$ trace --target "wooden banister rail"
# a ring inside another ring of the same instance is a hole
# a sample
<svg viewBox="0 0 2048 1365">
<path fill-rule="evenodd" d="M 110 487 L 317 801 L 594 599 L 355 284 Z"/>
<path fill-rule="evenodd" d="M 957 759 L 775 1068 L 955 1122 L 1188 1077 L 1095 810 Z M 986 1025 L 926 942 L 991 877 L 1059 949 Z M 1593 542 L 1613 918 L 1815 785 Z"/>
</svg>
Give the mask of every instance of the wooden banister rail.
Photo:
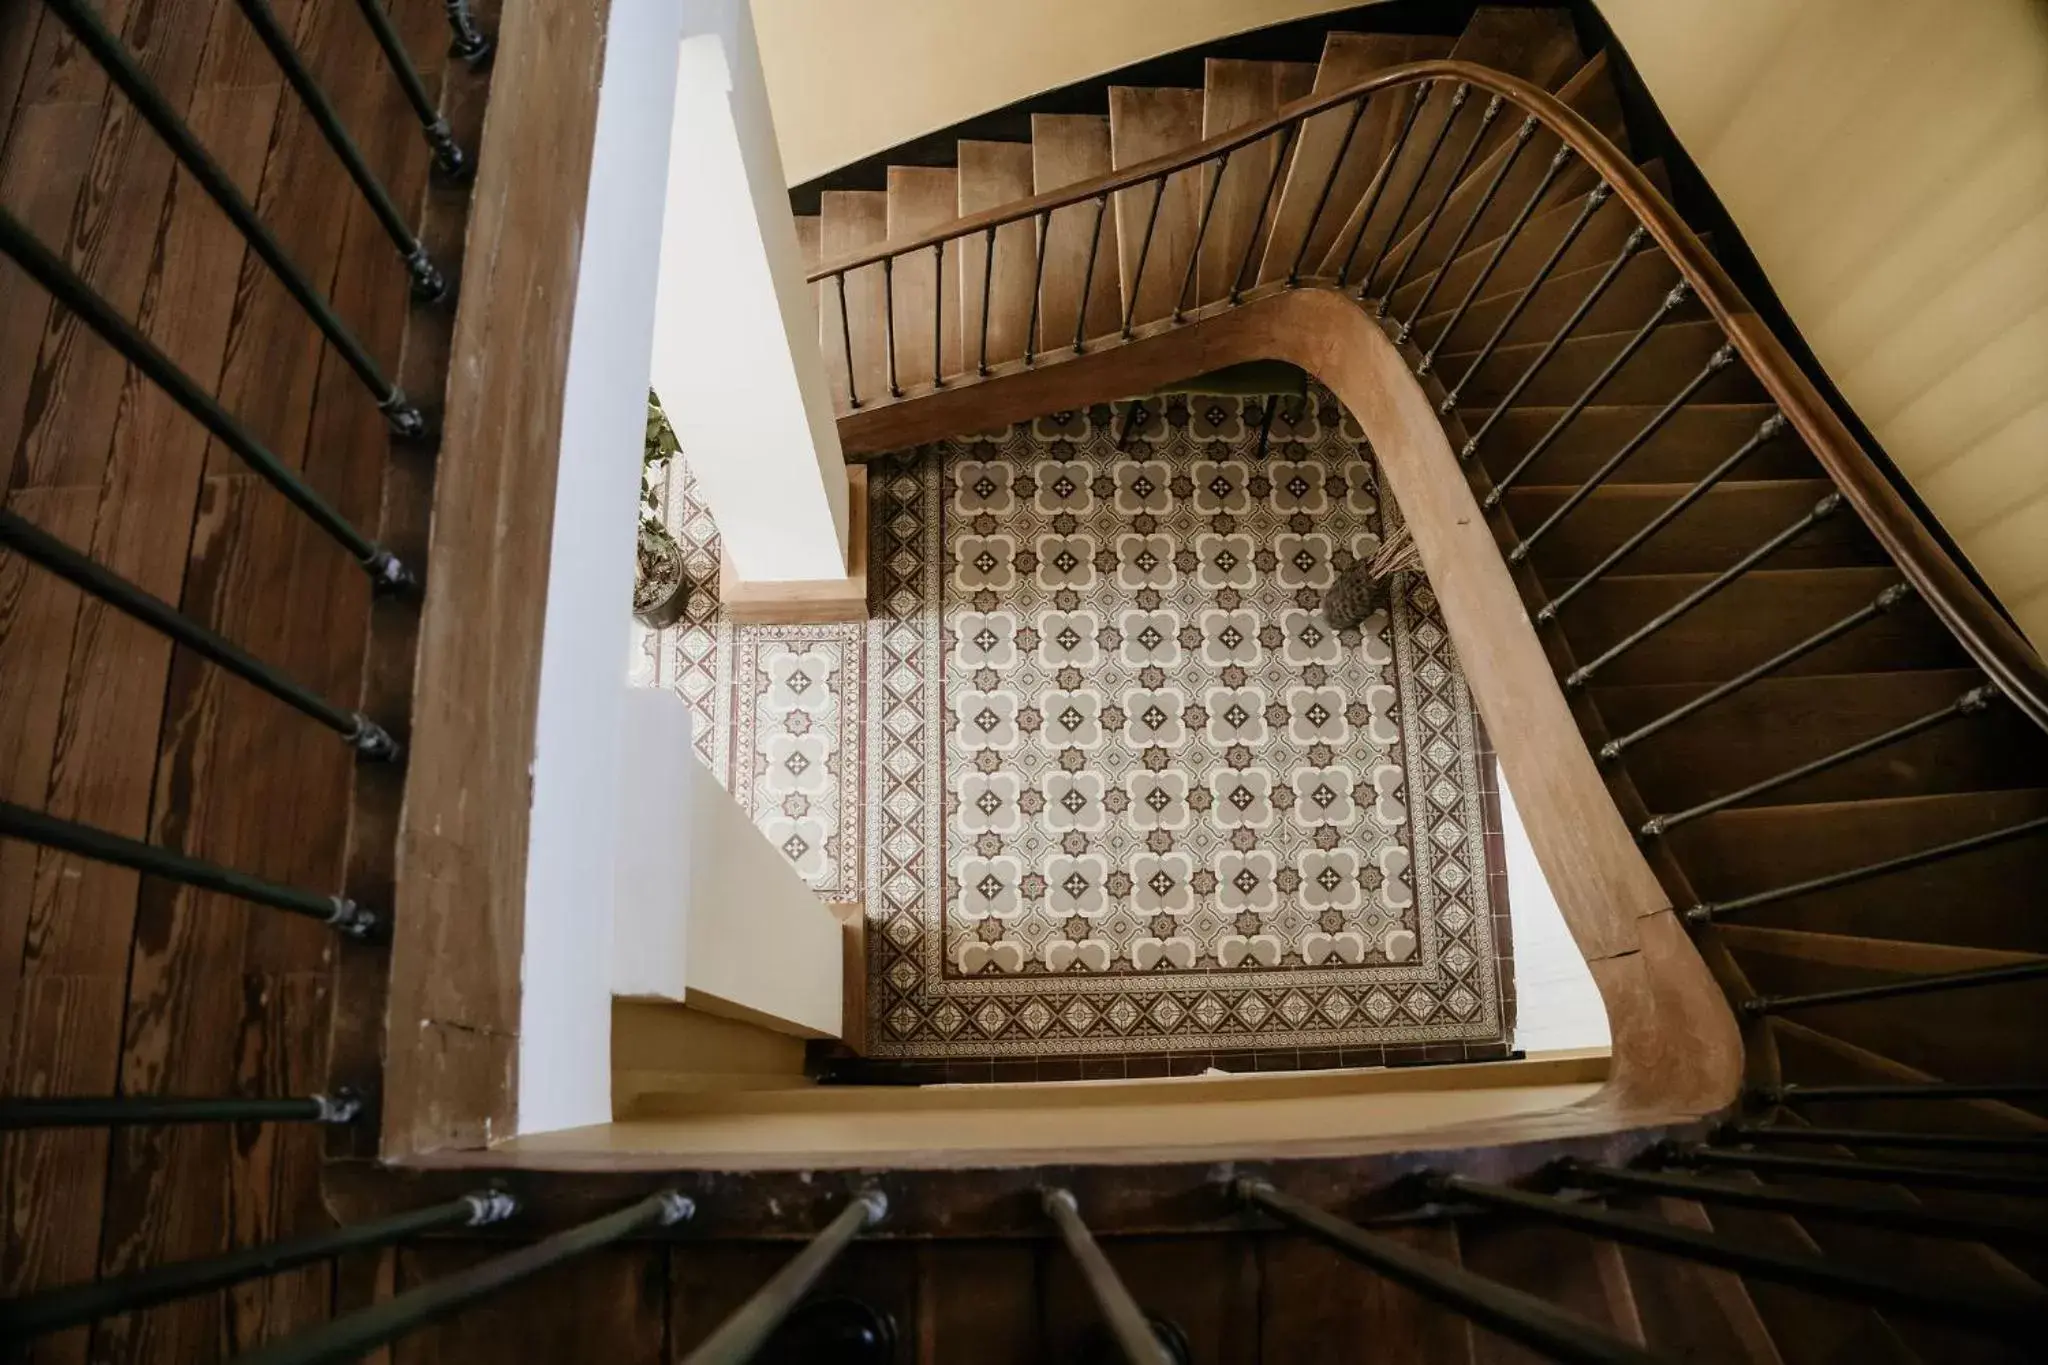
<svg viewBox="0 0 2048 1365">
<path fill-rule="evenodd" d="M 2048 665 L 1933 535 L 1673 207 L 1630 160 L 1578 113 L 1530 81 L 1467 62 L 1436 58 L 1392 67 L 1352 85 L 1295 101 L 1267 118 L 1125 169 L 961 219 L 911 238 L 844 255 L 809 272 L 809 281 L 824 282 L 862 268 L 907 257 L 1192 169 L 1356 100 L 1434 80 L 1454 80 L 1502 98 L 1556 136 L 1607 184 L 1670 260 L 1873 535 L 1958 641 L 2024 714 L 2048 730 Z M 1305 275 L 1288 287 L 1329 288 L 1331 280 Z M 1134 329 L 1148 335 L 1178 323 L 1161 319 Z M 1090 339 L 1091 351 L 1116 342 Z M 1247 291 L 1248 299 L 1273 289 Z"/>
</svg>

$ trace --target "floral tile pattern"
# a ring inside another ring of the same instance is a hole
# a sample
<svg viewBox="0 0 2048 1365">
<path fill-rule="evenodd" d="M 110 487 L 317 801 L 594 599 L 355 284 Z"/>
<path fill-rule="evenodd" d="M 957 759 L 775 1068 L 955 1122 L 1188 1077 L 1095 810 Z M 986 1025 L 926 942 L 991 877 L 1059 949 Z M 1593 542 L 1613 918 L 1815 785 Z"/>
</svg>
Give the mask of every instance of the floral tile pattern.
<svg viewBox="0 0 2048 1365">
<path fill-rule="evenodd" d="M 871 466 L 871 611 L 866 627 L 733 627 L 697 610 L 650 642 L 642 677 L 678 690 L 705 714 L 706 756 L 763 829 L 823 894 L 864 900 L 870 922 L 870 1056 L 918 1060 L 1500 1042 L 1504 1038 L 1475 716 L 1427 582 L 1404 574 L 1360 631 L 1331 632 L 1316 608 L 1333 575 L 1375 550 L 1395 517 L 1355 426 L 1326 393 L 1273 423 L 1269 457 L 1257 459 L 1259 400 L 1195 398 L 1140 417 L 1118 450 L 1117 425 L 1099 414 L 1063 414 Z M 716 548 L 684 479 L 669 519 L 715 578 Z"/>
</svg>

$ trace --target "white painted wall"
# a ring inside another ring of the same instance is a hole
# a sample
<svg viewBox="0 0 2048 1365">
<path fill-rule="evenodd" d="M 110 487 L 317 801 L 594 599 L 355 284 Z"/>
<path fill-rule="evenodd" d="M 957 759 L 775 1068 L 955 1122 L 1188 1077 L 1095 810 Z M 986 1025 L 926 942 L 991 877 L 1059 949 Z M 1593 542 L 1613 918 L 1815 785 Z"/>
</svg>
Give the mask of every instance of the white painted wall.
<svg viewBox="0 0 2048 1365">
<path fill-rule="evenodd" d="M 689 708 L 677 694 L 665 688 L 627 687 L 624 714 L 629 741 L 622 750 L 614 920 L 612 990 L 615 995 L 640 999 L 682 1001 L 686 993 L 687 891 L 694 859 L 711 851 L 700 846 L 692 807 L 697 795 L 692 770 L 701 767 L 692 748 L 692 724 Z"/>
<path fill-rule="evenodd" d="M 1499 774 L 1518 1013 L 1513 1045 L 1530 1053 L 1562 1049 L 1603 1048 L 1611 1046 L 1611 1032 L 1597 986 L 1566 925 L 1539 866 L 1503 775 Z"/>
<path fill-rule="evenodd" d="M 672 0 L 612 0 L 597 118 L 567 376 L 536 725 L 532 816 L 528 852 L 517 1101 L 518 1131 L 536 1132 L 608 1121 L 613 889 L 624 695 L 621 661 L 628 651 L 644 415 L 669 141 L 681 16 Z"/>
<path fill-rule="evenodd" d="M 804 275 L 747 0 L 685 0 L 679 74 L 670 147 L 652 374 L 701 494 L 719 525 L 723 549 L 743 581 L 845 579 L 848 487 L 819 340 L 815 292 Z"/>
</svg>

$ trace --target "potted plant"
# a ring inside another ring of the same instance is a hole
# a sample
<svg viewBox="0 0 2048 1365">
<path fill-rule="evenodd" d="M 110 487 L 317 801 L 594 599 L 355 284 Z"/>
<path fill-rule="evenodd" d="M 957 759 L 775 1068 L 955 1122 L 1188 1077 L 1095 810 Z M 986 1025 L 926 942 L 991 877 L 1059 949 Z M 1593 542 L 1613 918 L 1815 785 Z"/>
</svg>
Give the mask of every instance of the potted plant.
<svg viewBox="0 0 2048 1365">
<path fill-rule="evenodd" d="M 633 605 L 634 616 L 650 628 L 664 628 L 679 618 L 687 601 L 688 589 L 681 547 L 664 523 L 656 495 L 657 479 L 665 473 L 670 461 L 680 453 L 679 442 L 654 390 L 649 389 L 640 493 L 640 517 L 637 540 L 637 569 Z"/>
</svg>

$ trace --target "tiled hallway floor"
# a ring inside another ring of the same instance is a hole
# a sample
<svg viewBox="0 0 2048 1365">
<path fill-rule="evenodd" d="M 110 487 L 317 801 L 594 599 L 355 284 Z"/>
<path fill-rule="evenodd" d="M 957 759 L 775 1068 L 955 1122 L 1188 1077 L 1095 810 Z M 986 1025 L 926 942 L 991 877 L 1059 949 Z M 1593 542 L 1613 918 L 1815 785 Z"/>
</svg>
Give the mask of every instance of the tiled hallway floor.
<svg viewBox="0 0 2048 1365">
<path fill-rule="evenodd" d="M 637 680 L 677 689 L 694 707 L 700 754 L 822 896 L 864 903 L 870 944 L 870 1057 L 951 1065 L 919 1077 L 1161 1074 L 1210 1064 L 1331 1065 L 1498 1056 L 1506 1049 L 1505 896 L 1490 759 L 1430 590 L 1420 574 L 1399 575 L 1361 631 L 1331 632 L 1316 607 L 1333 575 L 1376 548 L 1396 514 L 1349 419 L 1323 394 L 1284 402 L 1267 459 L 1257 458 L 1259 399 L 1183 398 L 1141 424 L 1120 453 L 1109 411 L 1057 416 L 871 465 L 871 621 L 847 626 L 735 628 L 717 617 L 715 528 L 679 479 L 668 508 L 702 585 L 683 623 L 648 637 Z"/>
</svg>

